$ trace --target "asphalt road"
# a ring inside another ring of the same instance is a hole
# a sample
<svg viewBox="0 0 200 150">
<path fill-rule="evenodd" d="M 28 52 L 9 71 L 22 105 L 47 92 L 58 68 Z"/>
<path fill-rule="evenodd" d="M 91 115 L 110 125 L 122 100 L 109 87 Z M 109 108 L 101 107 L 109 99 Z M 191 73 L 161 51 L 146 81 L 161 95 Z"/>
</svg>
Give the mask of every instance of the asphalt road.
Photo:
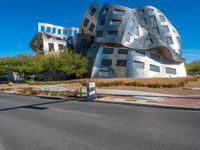
<svg viewBox="0 0 200 150">
<path fill-rule="evenodd" d="M 91 102 L 85 102 L 66 100 L 59 100 L 45 99 L 33 97 L 19 96 L 0 94 L 0 150 L 200 150 L 200 112 L 176 110 L 172 110 L 153 108 L 147 108 L 131 106 L 127 106 L 112 104 L 106 104 Z"/>
</svg>

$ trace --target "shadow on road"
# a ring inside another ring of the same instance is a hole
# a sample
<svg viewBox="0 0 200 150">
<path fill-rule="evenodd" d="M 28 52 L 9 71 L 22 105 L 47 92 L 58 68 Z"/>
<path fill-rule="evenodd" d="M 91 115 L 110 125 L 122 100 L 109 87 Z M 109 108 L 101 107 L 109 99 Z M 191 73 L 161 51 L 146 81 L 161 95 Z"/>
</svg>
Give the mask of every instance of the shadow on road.
<svg viewBox="0 0 200 150">
<path fill-rule="evenodd" d="M 61 103 L 69 101 L 82 101 L 84 100 L 70 99 L 66 99 L 62 100 L 56 100 L 54 101 L 41 103 L 33 104 L 26 105 L 14 107 L 4 108 L 0 109 L 0 112 L 5 111 L 13 110 L 22 109 L 26 109 L 41 110 L 45 110 L 49 108 L 47 107 L 41 107 L 44 105 L 54 104 Z"/>
</svg>

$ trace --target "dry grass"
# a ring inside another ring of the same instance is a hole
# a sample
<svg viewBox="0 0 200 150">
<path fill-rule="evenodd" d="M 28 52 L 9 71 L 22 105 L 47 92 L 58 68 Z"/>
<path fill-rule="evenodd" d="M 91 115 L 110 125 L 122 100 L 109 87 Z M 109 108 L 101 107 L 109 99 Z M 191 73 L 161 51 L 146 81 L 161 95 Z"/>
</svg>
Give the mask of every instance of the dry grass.
<svg viewBox="0 0 200 150">
<path fill-rule="evenodd" d="M 80 84 L 84 86 L 89 82 L 96 82 L 96 86 L 101 88 L 102 87 L 124 86 L 142 87 L 157 88 L 170 88 L 183 87 L 190 82 L 194 82 L 200 80 L 200 76 L 188 76 L 190 77 L 180 78 L 143 78 L 139 79 L 133 78 L 119 78 L 101 79 L 81 79 L 77 80 L 61 81 L 56 81 L 38 82 L 34 81 L 28 84 L 35 85 L 42 85 L 59 84 Z"/>
</svg>

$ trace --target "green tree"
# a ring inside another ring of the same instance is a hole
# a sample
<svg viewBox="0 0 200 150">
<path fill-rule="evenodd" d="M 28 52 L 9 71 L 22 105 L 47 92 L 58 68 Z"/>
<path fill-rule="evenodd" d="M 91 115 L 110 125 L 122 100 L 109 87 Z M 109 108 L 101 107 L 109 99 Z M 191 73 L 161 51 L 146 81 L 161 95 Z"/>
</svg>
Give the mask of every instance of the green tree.
<svg viewBox="0 0 200 150">
<path fill-rule="evenodd" d="M 190 63 L 188 63 L 184 66 L 186 66 L 186 69 L 189 74 L 194 74 L 192 73 L 200 72 L 200 60 L 197 60 Z"/>
</svg>

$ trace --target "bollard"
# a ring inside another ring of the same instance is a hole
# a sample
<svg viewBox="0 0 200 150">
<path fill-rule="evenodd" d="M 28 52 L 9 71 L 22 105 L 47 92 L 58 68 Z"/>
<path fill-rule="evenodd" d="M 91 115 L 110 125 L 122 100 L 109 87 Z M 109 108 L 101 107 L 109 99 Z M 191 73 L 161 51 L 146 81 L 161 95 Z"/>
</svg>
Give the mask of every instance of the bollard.
<svg viewBox="0 0 200 150">
<path fill-rule="evenodd" d="M 83 91 L 82 93 L 83 86 L 81 84 L 80 89 L 80 97 L 82 97 Z"/>
<path fill-rule="evenodd" d="M 87 100 L 91 101 L 92 100 L 96 99 L 96 89 L 95 82 L 91 82 L 87 83 Z"/>
</svg>

